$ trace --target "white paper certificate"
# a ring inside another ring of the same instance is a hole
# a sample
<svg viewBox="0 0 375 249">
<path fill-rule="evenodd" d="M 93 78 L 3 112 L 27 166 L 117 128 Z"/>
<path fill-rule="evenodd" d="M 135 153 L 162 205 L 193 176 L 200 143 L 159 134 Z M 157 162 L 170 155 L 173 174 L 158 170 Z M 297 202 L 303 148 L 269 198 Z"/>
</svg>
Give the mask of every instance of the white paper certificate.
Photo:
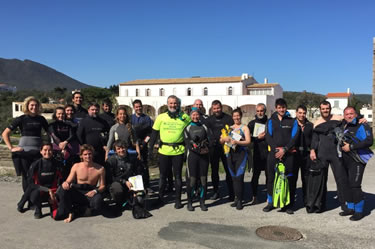
<svg viewBox="0 0 375 249">
<path fill-rule="evenodd" d="M 256 122 L 254 126 L 253 137 L 258 137 L 259 134 L 264 132 L 265 130 L 265 124 L 257 123 Z"/>
</svg>

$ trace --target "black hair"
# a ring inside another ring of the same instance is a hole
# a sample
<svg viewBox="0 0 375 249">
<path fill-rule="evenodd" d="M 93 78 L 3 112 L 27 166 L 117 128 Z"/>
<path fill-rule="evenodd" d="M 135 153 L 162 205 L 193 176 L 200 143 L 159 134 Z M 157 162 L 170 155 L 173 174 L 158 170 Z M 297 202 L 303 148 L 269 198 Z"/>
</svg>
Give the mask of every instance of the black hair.
<svg viewBox="0 0 375 249">
<path fill-rule="evenodd" d="M 135 99 L 132 103 L 133 108 L 135 104 L 141 104 L 139 105 L 143 106 L 142 101 L 139 99 Z"/>
<path fill-rule="evenodd" d="M 60 106 L 56 108 L 55 108 L 54 112 L 52 116 L 53 121 L 54 120 L 57 120 L 56 114 L 57 112 L 57 110 L 62 110 L 65 114 L 65 108 Z"/>
<path fill-rule="evenodd" d="M 283 106 L 287 107 L 287 103 L 285 99 L 281 98 L 277 98 L 279 99 L 276 99 L 275 103 L 275 107 L 279 106 Z"/>
<path fill-rule="evenodd" d="M 299 110 L 297 109 L 301 109 L 305 111 L 306 113 L 307 111 L 307 109 L 305 105 L 301 104 L 302 105 L 298 105 L 296 109 L 297 112 Z"/>
<path fill-rule="evenodd" d="M 222 108 L 222 104 L 220 100 L 216 100 L 212 101 L 212 102 L 211 106 L 216 105 L 220 105 Z"/>
<path fill-rule="evenodd" d="M 240 108 L 238 107 L 232 111 L 232 117 L 234 113 L 239 113 L 241 118 L 242 118 L 242 112 Z"/>
</svg>

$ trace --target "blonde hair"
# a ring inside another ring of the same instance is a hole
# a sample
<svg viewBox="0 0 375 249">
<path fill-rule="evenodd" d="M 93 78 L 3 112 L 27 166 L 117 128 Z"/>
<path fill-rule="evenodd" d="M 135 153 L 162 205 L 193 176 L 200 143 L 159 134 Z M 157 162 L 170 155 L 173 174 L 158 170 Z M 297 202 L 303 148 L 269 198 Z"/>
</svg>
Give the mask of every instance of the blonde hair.
<svg viewBox="0 0 375 249">
<path fill-rule="evenodd" d="M 31 114 L 28 108 L 30 102 L 33 101 L 37 103 L 37 110 L 36 114 L 38 115 L 42 113 L 42 109 L 40 101 L 33 96 L 30 96 L 26 98 L 25 99 L 23 103 L 22 109 L 25 115 L 26 114 Z"/>
</svg>

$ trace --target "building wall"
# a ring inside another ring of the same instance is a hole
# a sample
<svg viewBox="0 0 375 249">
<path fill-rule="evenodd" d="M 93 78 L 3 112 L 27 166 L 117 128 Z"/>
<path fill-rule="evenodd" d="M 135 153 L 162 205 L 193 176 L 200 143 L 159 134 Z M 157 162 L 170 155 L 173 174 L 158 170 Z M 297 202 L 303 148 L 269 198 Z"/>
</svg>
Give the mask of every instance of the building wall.
<svg viewBox="0 0 375 249">
<path fill-rule="evenodd" d="M 343 114 L 343 110 L 348 106 L 348 98 L 327 98 L 327 101 L 331 103 L 332 110 L 331 113 L 334 114 L 338 114 L 342 115 Z"/>
<path fill-rule="evenodd" d="M 372 123 L 373 117 L 372 108 L 362 107 L 364 108 L 360 109 L 360 114 L 362 114 L 367 121 Z"/>
</svg>

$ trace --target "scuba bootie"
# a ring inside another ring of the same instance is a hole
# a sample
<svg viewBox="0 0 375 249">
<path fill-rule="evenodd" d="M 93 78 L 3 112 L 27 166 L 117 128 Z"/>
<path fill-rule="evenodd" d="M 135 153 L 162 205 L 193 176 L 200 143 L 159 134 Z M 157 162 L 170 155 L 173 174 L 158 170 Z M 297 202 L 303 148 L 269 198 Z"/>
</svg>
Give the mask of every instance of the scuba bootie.
<svg viewBox="0 0 375 249">
<path fill-rule="evenodd" d="M 200 207 L 202 211 L 207 211 L 208 209 L 206 205 L 205 206 L 205 201 L 206 200 L 202 199 L 200 201 Z"/>
<path fill-rule="evenodd" d="M 238 200 L 239 199 L 235 198 L 233 203 L 230 204 L 231 207 L 237 207 L 238 201 Z"/>
<path fill-rule="evenodd" d="M 347 209 L 345 210 L 344 210 L 338 214 L 341 216 L 345 216 L 354 215 L 354 213 L 355 213 L 353 209 Z"/>
<path fill-rule="evenodd" d="M 236 209 L 238 210 L 242 210 L 243 209 L 242 200 L 238 200 L 237 202 Z"/>
<path fill-rule="evenodd" d="M 190 201 L 188 201 L 187 210 L 190 211 L 194 211 L 194 207 L 192 206 L 192 202 Z"/>
<path fill-rule="evenodd" d="M 176 209 L 180 209 L 184 206 L 182 205 L 180 200 L 176 200 L 174 207 Z"/>
<path fill-rule="evenodd" d="M 355 212 L 354 213 L 350 218 L 351 221 L 356 221 L 360 220 L 364 217 L 363 213 Z"/>
</svg>

